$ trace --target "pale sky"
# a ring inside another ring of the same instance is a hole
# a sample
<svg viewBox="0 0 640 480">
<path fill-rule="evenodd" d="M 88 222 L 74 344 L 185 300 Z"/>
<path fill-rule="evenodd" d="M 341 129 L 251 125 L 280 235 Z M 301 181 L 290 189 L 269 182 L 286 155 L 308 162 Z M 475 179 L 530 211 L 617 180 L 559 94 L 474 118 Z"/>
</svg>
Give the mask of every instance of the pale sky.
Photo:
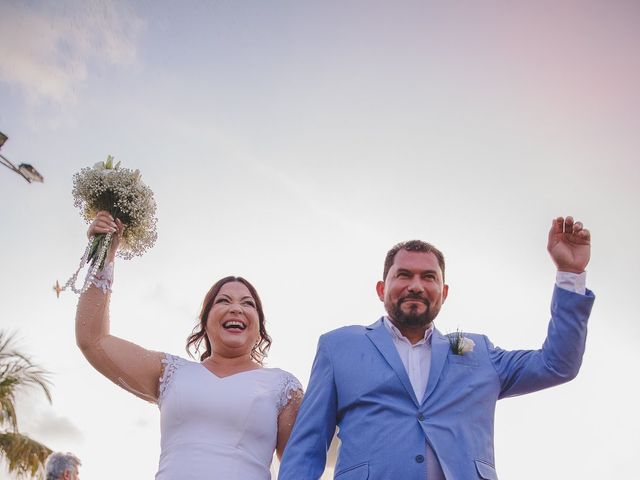
<svg viewBox="0 0 640 480">
<path fill-rule="evenodd" d="M 640 184 L 640 4 L 634 0 L 505 2 L 355 1 L 52 1 L 0 0 L 0 130 L 10 137 L 1 152 L 15 163 L 31 163 L 45 176 L 45 184 L 30 184 L 1 167 L 0 329 L 19 332 L 20 346 L 53 374 L 53 405 L 36 390 L 21 396 L 19 408 L 21 430 L 57 450 L 72 451 L 82 459 L 81 477 L 87 479 L 154 478 L 159 456 L 159 414 L 157 408 L 116 387 L 92 369 L 75 346 L 73 323 L 77 298 L 69 292 L 57 299 L 50 286 L 71 276 L 84 249 L 86 226 L 72 203 L 72 174 L 113 154 L 127 168 L 140 168 L 158 203 L 158 242 L 145 256 L 118 263 L 111 305 L 112 333 L 150 348 L 181 355 L 207 289 L 218 279 L 231 273 L 246 276 L 261 294 L 274 343 L 267 364 L 291 371 L 306 385 L 319 334 L 343 325 L 373 323 L 384 311 L 374 291 L 386 251 L 396 242 L 420 237 L 445 251 L 450 292 L 435 326 L 445 333 L 456 330 L 485 333 L 502 349 L 538 348 L 544 339 L 555 270 L 546 252 L 546 234 L 554 216 L 572 214 L 593 232 L 593 248 L 587 283 L 597 296 L 582 371 L 576 380 L 560 387 L 497 403 L 495 444 L 497 469 L 501 479 L 639 478 L 640 464 L 635 459 L 640 420 L 636 382 L 640 333 L 634 299 L 637 290 Z"/>
</svg>

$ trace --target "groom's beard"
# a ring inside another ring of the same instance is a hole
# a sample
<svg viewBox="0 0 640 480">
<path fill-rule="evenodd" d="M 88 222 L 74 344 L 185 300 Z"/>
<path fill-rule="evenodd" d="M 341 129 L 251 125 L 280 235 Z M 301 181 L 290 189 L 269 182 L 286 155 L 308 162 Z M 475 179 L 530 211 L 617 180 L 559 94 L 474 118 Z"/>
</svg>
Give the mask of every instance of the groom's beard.
<svg viewBox="0 0 640 480">
<path fill-rule="evenodd" d="M 389 312 L 390 316 L 398 326 L 414 327 L 428 327 L 436 316 L 439 309 L 434 311 L 431 307 L 431 303 L 426 299 L 419 295 L 407 295 L 407 296 L 400 298 L 397 303 L 393 305 L 392 312 Z M 418 308 L 416 305 L 412 305 L 408 313 L 402 310 L 402 304 L 406 301 L 414 301 L 417 300 L 421 301 L 427 307 L 422 313 L 418 313 Z"/>
</svg>

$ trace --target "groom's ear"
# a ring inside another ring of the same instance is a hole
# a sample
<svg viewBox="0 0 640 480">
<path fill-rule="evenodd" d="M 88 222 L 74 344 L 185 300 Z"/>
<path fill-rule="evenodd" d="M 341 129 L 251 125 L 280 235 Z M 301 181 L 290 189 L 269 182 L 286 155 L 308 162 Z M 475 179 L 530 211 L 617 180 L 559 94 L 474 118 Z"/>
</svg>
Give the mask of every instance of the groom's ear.
<svg viewBox="0 0 640 480">
<path fill-rule="evenodd" d="M 384 302 L 384 291 L 385 285 L 383 281 L 378 281 L 376 285 L 376 291 L 380 300 Z"/>
</svg>

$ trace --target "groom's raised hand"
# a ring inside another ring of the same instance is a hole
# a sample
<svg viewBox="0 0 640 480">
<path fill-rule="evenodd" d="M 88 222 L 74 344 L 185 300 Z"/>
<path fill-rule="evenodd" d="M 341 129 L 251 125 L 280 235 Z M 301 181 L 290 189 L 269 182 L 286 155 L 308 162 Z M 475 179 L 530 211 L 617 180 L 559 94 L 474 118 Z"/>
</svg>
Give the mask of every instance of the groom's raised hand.
<svg viewBox="0 0 640 480">
<path fill-rule="evenodd" d="M 558 270 L 568 272 L 577 273 L 581 273 L 585 270 L 590 258 L 590 232 L 584 228 L 581 222 L 575 222 L 571 216 L 559 217 L 553 220 L 551 228 L 549 232 L 547 248 Z"/>
</svg>

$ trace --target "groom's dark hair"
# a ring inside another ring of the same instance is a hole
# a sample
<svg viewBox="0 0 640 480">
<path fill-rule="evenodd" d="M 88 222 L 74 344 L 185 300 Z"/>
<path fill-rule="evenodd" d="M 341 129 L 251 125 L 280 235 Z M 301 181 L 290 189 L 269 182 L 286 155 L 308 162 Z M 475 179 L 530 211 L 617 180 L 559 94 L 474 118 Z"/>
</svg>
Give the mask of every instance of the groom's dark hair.
<svg viewBox="0 0 640 480">
<path fill-rule="evenodd" d="M 437 259 L 440 268 L 442 273 L 443 281 L 444 283 L 445 273 L 445 261 L 443 253 L 441 251 L 431 244 L 420 240 L 408 240 L 410 241 L 401 242 L 392 247 L 388 252 L 385 259 L 383 274 L 383 281 L 386 280 L 386 277 L 390 269 L 394 262 L 395 256 L 400 250 L 404 250 L 412 252 L 433 253 Z"/>
</svg>

